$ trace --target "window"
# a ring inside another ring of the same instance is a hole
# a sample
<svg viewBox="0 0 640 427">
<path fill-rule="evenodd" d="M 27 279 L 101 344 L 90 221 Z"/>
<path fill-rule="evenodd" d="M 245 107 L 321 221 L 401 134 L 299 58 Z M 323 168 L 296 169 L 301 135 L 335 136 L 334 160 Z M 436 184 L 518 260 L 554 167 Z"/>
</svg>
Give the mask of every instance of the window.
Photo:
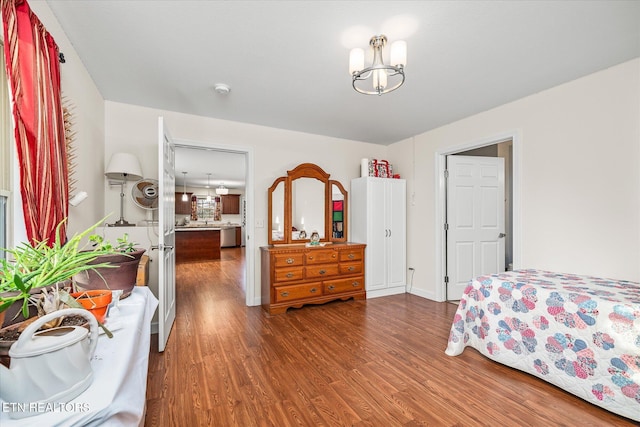
<svg viewBox="0 0 640 427">
<path fill-rule="evenodd" d="M 11 205 L 11 173 L 12 175 L 11 160 L 12 152 L 10 148 L 11 132 L 10 108 L 8 92 L 8 83 L 5 69 L 4 48 L 2 41 L 0 39 L 0 248 L 4 248 L 8 246 Z M 4 252 L 0 251 L 0 259 L 6 256 Z"/>
</svg>

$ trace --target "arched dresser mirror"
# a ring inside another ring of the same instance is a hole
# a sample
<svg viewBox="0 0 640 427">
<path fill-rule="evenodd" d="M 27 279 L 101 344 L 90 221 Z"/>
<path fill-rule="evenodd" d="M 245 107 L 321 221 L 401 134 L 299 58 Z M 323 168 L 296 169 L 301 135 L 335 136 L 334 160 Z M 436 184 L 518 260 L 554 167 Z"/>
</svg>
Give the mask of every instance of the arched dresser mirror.
<svg viewBox="0 0 640 427">
<path fill-rule="evenodd" d="M 364 244 L 347 242 L 347 210 L 348 194 L 340 182 L 330 179 L 330 175 L 316 164 L 304 163 L 287 172 L 286 176 L 277 178 L 268 190 L 268 246 L 261 247 L 261 295 L 263 308 L 271 314 L 283 313 L 290 307 L 299 308 L 306 304 L 319 304 L 334 300 L 361 299 L 366 298 L 364 275 Z M 318 239 L 311 239 L 315 231 Z"/>
<path fill-rule="evenodd" d="M 317 165 L 310 163 L 304 163 L 287 172 L 287 176 L 277 178 L 268 191 L 268 220 L 269 244 L 281 244 L 304 243 L 310 242 L 313 231 L 318 233 L 320 242 L 347 242 L 347 192 L 340 182 L 329 179 L 330 175 Z"/>
</svg>

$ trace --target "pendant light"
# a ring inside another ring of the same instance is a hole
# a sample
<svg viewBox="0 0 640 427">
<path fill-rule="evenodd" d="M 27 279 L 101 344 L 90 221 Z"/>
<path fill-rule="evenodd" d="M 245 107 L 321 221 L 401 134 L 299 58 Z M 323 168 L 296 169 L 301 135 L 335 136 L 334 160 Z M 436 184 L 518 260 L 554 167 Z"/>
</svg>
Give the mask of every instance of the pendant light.
<svg viewBox="0 0 640 427">
<path fill-rule="evenodd" d="M 211 173 L 207 173 L 208 178 L 207 179 L 207 199 L 206 197 L 207 202 L 211 202 L 211 196 L 209 191 L 210 187 L 210 177 Z"/>
<path fill-rule="evenodd" d="M 188 201 L 188 197 L 186 193 L 186 176 L 187 172 L 182 172 L 183 176 L 183 191 L 182 200 L 183 202 L 187 202 Z"/>
<path fill-rule="evenodd" d="M 219 195 L 227 195 L 229 191 L 228 188 L 224 187 L 223 183 L 222 182 L 220 186 L 216 188 L 216 194 Z"/>
</svg>

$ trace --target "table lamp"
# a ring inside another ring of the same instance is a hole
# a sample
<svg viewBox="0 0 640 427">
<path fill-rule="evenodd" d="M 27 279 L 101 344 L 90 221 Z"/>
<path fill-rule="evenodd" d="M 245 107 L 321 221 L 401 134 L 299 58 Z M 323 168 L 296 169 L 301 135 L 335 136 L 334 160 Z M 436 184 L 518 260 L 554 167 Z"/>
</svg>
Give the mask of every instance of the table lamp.
<svg viewBox="0 0 640 427">
<path fill-rule="evenodd" d="M 126 221 L 123 216 L 124 194 L 124 186 L 126 181 L 130 181 L 142 179 L 142 173 L 139 161 L 136 156 L 128 153 L 114 153 L 111 158 L 104 175 L 110 180 L 119 181 L 121 188 L 120 199 L 120 219 L 109 226 L 129 226 L 133 225 Z"/>
</svg>

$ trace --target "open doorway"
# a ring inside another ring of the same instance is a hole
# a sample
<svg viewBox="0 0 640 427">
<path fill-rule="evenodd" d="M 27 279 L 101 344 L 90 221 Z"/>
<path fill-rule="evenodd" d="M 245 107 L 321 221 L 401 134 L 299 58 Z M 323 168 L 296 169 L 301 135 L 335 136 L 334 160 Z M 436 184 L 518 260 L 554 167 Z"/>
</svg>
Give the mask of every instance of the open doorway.
<svg viewBox="0 0 640 427">
<path fill-rule="evenodd" d="M 238 272 L 237 277 L 241 278 L 240 284 L 245 297 L 246 306 L 260 305 L 260 295 L 255 296 L 254 276 L 253 237 L 253 153 L 251 148 L 190 141 L 176 141 L 176 180 L 184 179 L 187 185 L 176 185 L 176 191 L 189 193 L 189 201 L 193 197 L 194 207 L 199 215 L 194 216 L 207 224 L 225 226 L 223 231 L 221 227 L 221 237 L 225 237 L 224 247 L 220 247 L 220 251 L 225 253 L 220 259 L 228 258 L 232 251 L 235 260 L 240 252 L 243 261 L 235 264 L 244 271 Z M 231 200 L 235 197 L 238 208 L 230 212 L 220 211 L 220 199 L 224 197 Z M 177 219 L 189 221 L 189 214 Z M 237 228 L 238 233 L 231 233 L 230 227 Z M 227 193 L 218 191 L 222 186 L 226 189 Z M 234 238 L 232 243 L 227 243 L 230 235 Z"/>
<path fill-rule="evenodd" d="M 449 148 L 442 149 L 436 152 L 436 172 L 438 178 L 436 182 L 436 276 L 437 281 L 440 285 L 437 290 L 438 300 L 444 301 L 450 299 L 447 293 L 447 236 L 446 229 L 447 218 L 446 181 L 445 176 L 447 157 L 457 155 L 495 157 L 505 157 L 505 231 L 505 252 L 504 269 L 519 269 L 521 252 L 520 245 L 520 191 L 521 138 L 518 132 L 509 132 L 509 133 Z"/>
</svg>

